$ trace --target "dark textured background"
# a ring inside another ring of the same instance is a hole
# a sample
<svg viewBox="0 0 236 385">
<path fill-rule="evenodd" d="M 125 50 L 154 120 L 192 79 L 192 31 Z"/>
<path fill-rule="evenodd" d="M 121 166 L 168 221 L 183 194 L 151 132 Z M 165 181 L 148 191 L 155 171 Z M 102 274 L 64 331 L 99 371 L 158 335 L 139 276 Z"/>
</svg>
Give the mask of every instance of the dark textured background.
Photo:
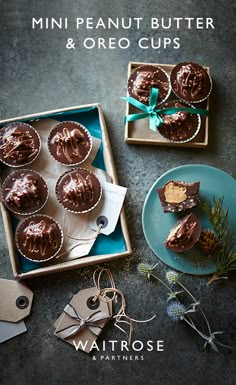
<svg viewBox="0 0 236 385">
<path fill-rule="evenodd" d="M 144 361 L 112 362 L 99 360 L 101 353 L 96 353 L 97 361 L 92 361 L 91 357 L 74 349 L 53 336 L 53 323 L 71 296 L 81 288 L 91 286 L 92 267 L 27 281 L 35 295 L 34 303 L 31 316 L 26 321 L 28 329 L 27 333 L 0 345 L 0 381 L 2 385 L 23 384 L 43 385 L 48 384 L 157 384 L 166 385 L 175 384 L 206 385 L 213 383 L 232 385 L 236 384 L 235 354 L 224 349 L 221 354 L 202 352 L 202 340 L 182 324 L 173 325 L 165 313 L 165 291 L 156 284 L 144 284 L 143 279 L 137 273 L 136 267 L 139 261 L 156 262 L 156 258 L 146 245 L 141 226 L 141 211 L 146 194 L 157 177 L 174 166 L 191 163 L 201 163 L 216 166 L 231 174 L 235 172 L 236 131 L 235 126 L 235 1 L 193 0 L 140 1 L 82 0 L 55 1 L 2 0 L 0 15 L 0 53 L 1 57 L 0 82 L 0 115 L 1 119 L 53 109 L 94 102 L 101 102 L 105 114 L 120 184 L 129 187 L 125 205 L 129 230 L 134 251 L 132 257 L 106 264 L 112 269 L 117 286 L 125 293 L 128 304 L 128 313 L 134 317 L 143 319 L 157 312 L 157 318 L 150 324 L 135 326 L 133 337 L 142 341 L 164 339 L 165 352 L 144 352 Z M 167 63 L 175 63 L 186 60 L 192 60 L 211 67 L 214 84 L 214 89 L 211 99 L 210 132 L 210 143 L 207 150 L 164 148 L 129 145 L 123 144 L 123 126 L 124 104 L 118 97 L 126 94 L 126 77 L 128 61 L 137 61 Z M 147 27 L 141 31 L 92 31 L 91 36 L 116 37 L 126 36 L 134 42 L 129 50 L 66 50 L 65 45 L 67 37 L 74 37 L 77 43 L 89 33 L 84 29 L 77 33 L 74 29 L 63 31 L 31 31 L 31 16 L 38 17 L 116 17 L 120 16 L 147 17 L 214 17 L 215 30 L 205 31 L 193 31 L 152 32 L 153 36 L 180 36 L 182 47 L 178 50 L 141 50 L 136 48 L 137 38 L 151 34 Z M 236 321 L 236 275 L 231 275 L 232 279 L 223 284 L 208 288 L 206 278 L 188 277 L 183 278 L 200 299 L 204 296 L 204 304 L 214 329 L 225 331 L 224 342 L 236 345 L 235 325 Z M 0 276 L 11 279 L 12 275 L 3 228 L 0 233 Z M 110 324 L 103 335 L 105 340 L 124 339 L 123 335 Z M 167 268 L 160 263 L 160 270 L 164 274 Z M 111 354 L 109 346 L 105 353 Z"/>
</svg>

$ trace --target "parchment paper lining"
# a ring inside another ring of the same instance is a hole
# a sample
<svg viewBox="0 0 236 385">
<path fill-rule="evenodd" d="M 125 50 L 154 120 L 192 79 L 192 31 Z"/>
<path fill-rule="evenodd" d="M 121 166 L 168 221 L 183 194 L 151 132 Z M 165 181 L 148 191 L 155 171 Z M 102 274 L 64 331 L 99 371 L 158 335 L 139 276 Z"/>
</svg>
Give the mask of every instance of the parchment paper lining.
<svg viewBox="0 0 236 385">
<path fill-rule="evenodd" d="M 44 207 L 39 213 L 44 213 L 52 217 L 61 225 L 64 235 L 64 240 L 63 247 L 60 252 L 59 257 L 62 253 L 63 256 L 54 259 L 44 264 L 51 264 L 78 258 L 87 255 L 95 242 L 95 239 L 87 241 L 80 241 L 71 239 L 65 235 L 66 233 L 78 238 L 90 238 L 94 236 L 95 232 L 89 228 L 89 217 L 90 213 L 80 214 L 74 214 L 66 211 L 58 201 L 55 195 L 55 187 L 57 180 L 62 173 L 76 166 L 71 167 L 63 166 L 52 157 L 48 149 L 47 141 L 50 130 L 59 122 L 54 119 L 43 119 L 37 121 L 31 122 L 32 126 L 36 128 L 41 138 L 41 152 L 35 161 L 31 164 L 23 168 L 32 169 L 40 173 L 47 183 L 49 191 L 49 196 L 48 201 Z M 92 166 L 92 163 L 95 158 L 101 142 L 101 140 L 94 137 L 92 137 L 92 150 L 85 162 L 78 166 L 88 169 L 95 173 L 100 181 L 110 181 L 110 179 L 106 172 Z M 8 167 L 5 169 L 4 178 L 14 169 Z M 26 218 L 18 216 L 16 217 L 21 221 Z M 70 249 L 77 244 L 79 246 L 75 248 L 70 252 Z"/>
</svg>

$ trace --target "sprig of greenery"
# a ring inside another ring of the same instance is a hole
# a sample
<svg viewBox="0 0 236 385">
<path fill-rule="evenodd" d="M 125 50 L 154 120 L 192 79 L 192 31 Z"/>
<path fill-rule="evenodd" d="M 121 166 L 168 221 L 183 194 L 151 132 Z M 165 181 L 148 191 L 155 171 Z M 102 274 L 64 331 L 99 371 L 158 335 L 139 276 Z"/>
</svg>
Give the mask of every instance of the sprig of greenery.
<svg viewBox="0 0 236 385">
<path fill-rule="evenodd" d="M 217 280 L 222 278 L 226 279 L 225 274 L 227 274 L 232 270 L 236 270 L 236 247 L 233 243 L 233 238 L 232 234 L 230 230 L 229 221 L 229 210 L 227 207 L 226 211 L 223 207 L 224 197 L 217 198 L 213 197 L 212 201 L 208 200 L 204 197 L 201 201 L 201 206 L 204 212 L 213 228 L 217 241 L 218 245 L 214 253 L 216 256 L 216 271 L 214 275 L 210 278 L 209 284 Z"/>
<path fill-rule="evenodd" d="M 222 343 L 216 339 L 216 335 L 222 334 L 224 332 L 218 331 L 212 332 L 208 319 L 200 304 L 186 286 L 182 282 L 180 279 L 181 275 L 174 271 L 168 271 L 166 274 L 166 278 L 169 285 L 163 281 L 163 279 L 158 276 L 155 271 L 157 265 L 153 266 L 147 264 L 141 263 L 138 266 L 138 272 L 142 275 L 148 280 L 152 278 L 156 279 L 159 282 L 166 288 L 168 292 L 167 301 L 167 313 L 170 319 L 174 321 L 184 321 L 188 325 L 200 336 L 205 340 L 204 347 L 205 348 L 209 346 L 215 351 L 218 352 L 218 346 L 231 349 L 236 351 L 236 348 L 231 347 Z M 207 334 L 198 329 L 190 314 L 197 312 L 199 310 L 206 323 L 208 330 Z M 190 304 L 187 309 L 184 304 L 183 305 L 179 299 L 179 294 L 182 294 L 183 292 L 187 294 L 194 302 Z M 171 288 L 177 284 L 183 290 L 179 291 L 175 291 Z"/>
</svg>

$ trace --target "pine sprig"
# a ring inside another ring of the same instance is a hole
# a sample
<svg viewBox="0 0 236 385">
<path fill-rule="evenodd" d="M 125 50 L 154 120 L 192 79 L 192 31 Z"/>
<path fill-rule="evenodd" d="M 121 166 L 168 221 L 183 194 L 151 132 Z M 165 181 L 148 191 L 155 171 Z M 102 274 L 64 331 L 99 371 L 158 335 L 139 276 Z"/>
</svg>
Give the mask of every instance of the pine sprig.
<svg viewBox="0 0 236 385">
<path fill-rule="evenodd" d="M 214 231 L 217 241 L 218 245 L 215 251 L 216 259 L 216 273 L 210 278 L 209 284 L 219 279 L 223 276 L 231 271 L 236 269 L 236 247 L 233 243 L 233 236 L 230 230 L 229 221 L 229 209 L 223 209 L 224 196 L 217 199 L 213 197 L 212 201 L 208 200 L 204 197 L 201 201 L 201 206 L 211 225 Z"/>
</svg>

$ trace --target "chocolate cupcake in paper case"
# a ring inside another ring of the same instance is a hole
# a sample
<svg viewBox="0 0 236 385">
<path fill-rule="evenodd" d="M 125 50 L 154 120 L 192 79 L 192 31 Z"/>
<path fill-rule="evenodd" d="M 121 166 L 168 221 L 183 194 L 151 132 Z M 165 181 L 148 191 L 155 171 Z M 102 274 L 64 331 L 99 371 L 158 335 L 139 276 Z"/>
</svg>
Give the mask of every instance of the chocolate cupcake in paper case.
<svg viewBox="0 0 236 385">
<path fill-rule="evenodd" d="M 181 181 L 176 181 L 170 180 L 165 184 L 163 188 L 158 188 L 157 190 L 162 207 L 162 208 L 165 213 L 172 212 L 179 212 L 196 207 L 199 202 L 199 194 L 200 182 L 188 183 Z"/>
<path fill-rule="evenodd" d="M 193 103 L 199 103 L 203 101 L 208 98 L 211 92 L 212 88 L 212 81 L 210 76 L 204 68 L 200 65 L 196 63 L 188 62 L 182 62 L 175 66 L 172 71 L 170 76 L 171 82 L 171 86 L 173 91 L 177 97 L 185 101 Z"/>
<path fill-rule="evenodd" d="M 183 252 L 189 250 L 196 244 L 199 239 L 201 232 L 201 228 L 200 223 L 197 217 L 192 213 L 191 213 L 176 223 L 176 224 L 171 230 L 164 244 L 166 248 L 176 252 Z"/>
<path fill-rule="evenodd" d="M 37 262 L 44 262 L 49 260 L 55 257 L 59 252 L 62 246 L 63 242 L 63 235 L 62 230 L 59 224 L 52 218 L 46 215 L 36 214 L 31 216 L 26 219 L 19 225 L 17 229 L 15 238 L 17 247 L 20 253 L 26 258 L 32 261 Z"/>
<path fill-rule="evenodd" d="M 32 163 L 38 155 L 40 151 L 41 145 L 40 137 L 37 132 L 33 127 L 26 123 L 20 122 L 16 122 L 3 127 L 0 131 L 0 160 L 7 165 L 13 167 L 18 167 L 26 165 Z"/>
<path fill-rule="evenodd" d="M 165 71 L 161 68 L 157 66 L 153 65 L 144 65 L 135 69 L 131 74 L 128 81 L 128 92 L 130 96 L 136 99 L 142 103 L 148 105 L 151 91 L 152 88 L 157 88 L 159 91 L 157 104 L 164 102 L 168 97 L 171 91 L 170 81 L 169 77 Z"/>
<path fill-rule="evenodd" d="M 54 158 L 56 160 L 60 163 L 67 166 L 73 166 L 78 165 L 85 161 L 88 157 L 91 151 L 92 147 L 92 140 L 91 136 L 89 132 L 84 126 L 79 123 L 71 121 L 65 121 L 56 125 L 51 131 L 48 138 L 48 147 L 51 154 Z"/>
<path fill-rule="evenodd" d="M 102 194 L 102 190 L 101 185 L 98 179 L 95 174 L 88 170 L 82 168 L 79 168 L 68 171 L 61 175 L 57 182 L 56 187 L 56 195 L 59 201 L 63 206 L 67 210 L 76 213 L 80 214 L 88 212 L 95 208 L 99 202 L 101 198 Z"/>
<path fill-rule="evenodd" d="M 23 215 L 27 215 L 35 213 L 41 209 L 45 204 L 48 198 L 48 188 L 46 183 L 44 179 L 36 172 L 32 170 L 26 169 L 23 169 L 12 172 L 4 181 L 2 187 L 2 195 L 3 201 L 7 208 L 11 211 L 16 214 Z"/>
<path fill-rule="evenodd" d="M 192 114 L 186 111 L 178 111 L 170 115 L 160 114 L 163 122 L 158 129 L 160 134 L 167 139 L 172 142 L 179 143 L 183 143 L 188 142 L 195 138 L 199 131 L 201 126 L 201 119 L 199 114 Z M 169 100 L 162 104 L 162 108 L 172 108 L 170 107 L 179 108 L 196 108 L 188 104 L 178 100 Z"/>
</svg>

